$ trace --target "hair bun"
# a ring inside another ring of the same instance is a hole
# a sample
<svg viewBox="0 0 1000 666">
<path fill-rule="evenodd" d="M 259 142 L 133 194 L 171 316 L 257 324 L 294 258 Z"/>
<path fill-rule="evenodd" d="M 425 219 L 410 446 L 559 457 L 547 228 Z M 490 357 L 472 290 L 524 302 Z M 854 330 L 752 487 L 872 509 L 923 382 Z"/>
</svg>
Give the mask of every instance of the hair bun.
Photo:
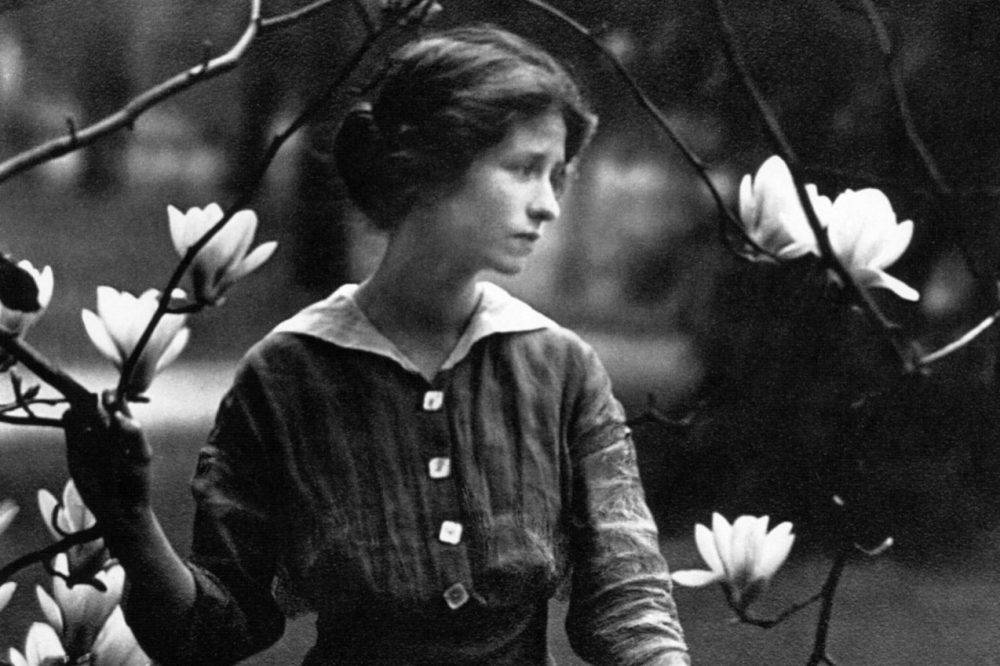
<svg viewBox="0 0 1000 666">
<path fill-rule="evenodd" d="M 359 103 L 349 111 L 343 120 L 337 133 L 333 147 L 333 154 L 337 170 L 352 199 L 363 204 L 368 202 L 372 196 L 371 188 L 373 179 L 373 174 L 377 172 L 385 151 L 381 133 L 375 120 L 371 104 L 367 103 Z"/>
</svg>

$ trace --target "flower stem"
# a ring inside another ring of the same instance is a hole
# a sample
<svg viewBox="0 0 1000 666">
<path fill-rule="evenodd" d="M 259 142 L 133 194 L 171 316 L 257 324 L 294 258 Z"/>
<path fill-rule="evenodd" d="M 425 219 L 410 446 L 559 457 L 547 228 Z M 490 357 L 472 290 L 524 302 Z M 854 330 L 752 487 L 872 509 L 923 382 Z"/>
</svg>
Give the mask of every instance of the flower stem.
<svg viewBox="0 0 1000 666">
<path fill-rule="evenodd" d="M 833 664 L 826 651 L 833 606 L 837 588 L 848 558 L 852 552 L 854 546 L 849 542 L 845 541 L 840 547 L 834 558 L 831 569 L 820 593 L 822 601 L 816 629 L 813 650 L 806 666 L 817 666 L 822 663 Z"/>
<path fill-rule="evenodd" d="M 14 560 L 0 568 L 0 582 L 8 580 L 17 572 L 33 564 L 45 561 L 59 553 L 68 551 L 71 547 L 99 539 L 103 536 L 98 525 L 73 533 L 62 539 L 41 549 L 26 554 Z"/>
</svg>

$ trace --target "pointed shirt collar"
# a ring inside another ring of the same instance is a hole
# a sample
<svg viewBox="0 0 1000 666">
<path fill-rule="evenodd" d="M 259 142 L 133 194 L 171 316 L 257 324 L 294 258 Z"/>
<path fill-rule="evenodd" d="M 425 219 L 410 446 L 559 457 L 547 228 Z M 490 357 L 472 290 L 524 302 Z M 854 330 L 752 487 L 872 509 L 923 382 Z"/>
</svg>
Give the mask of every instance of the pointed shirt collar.
<svg viewBox="0 0 1000 666">
<path fill-rule="evenodd" d="M 413 362 L 373 325 L 358 306 L 354 298 L 358 284 L 344 284 L 325 299 L 309 306 L 274 328 L 272 333 L 289 332 L 312 336 L 342 347 L 374 353 L 392 359 L 408 371 L 421 374 Z M 494 334 L 522 332 L 556 327 L 555 323 L 500 287 L 488 282 L 479 282 L 476 286 L 479 294 L 478 303 L 466 328 L 440 370 L 448 370 L 462 360 L 477 341 Z"/>
</svg>

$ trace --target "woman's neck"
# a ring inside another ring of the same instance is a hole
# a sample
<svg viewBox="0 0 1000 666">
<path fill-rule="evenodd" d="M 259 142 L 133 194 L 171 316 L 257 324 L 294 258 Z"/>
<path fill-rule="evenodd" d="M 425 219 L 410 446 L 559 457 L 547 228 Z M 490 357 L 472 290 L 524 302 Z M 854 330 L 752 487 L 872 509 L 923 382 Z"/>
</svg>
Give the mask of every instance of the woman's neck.
<svg viewBox="0 0 1000 666">
<path fill-rule="evenodd" d="M 400 252 L 391 241 L 385 255 L 374 274 L 360 285 L 354 297 L 358 305 L 375 327 L 390 340 L 416 365 L 425 378 L 432 379 L 454 348 L 477 306 L 479 295 L 474 274 L 462 274 L 441 264 L 437 257 L 416 252 L 412 246 Z"/>
</svg>

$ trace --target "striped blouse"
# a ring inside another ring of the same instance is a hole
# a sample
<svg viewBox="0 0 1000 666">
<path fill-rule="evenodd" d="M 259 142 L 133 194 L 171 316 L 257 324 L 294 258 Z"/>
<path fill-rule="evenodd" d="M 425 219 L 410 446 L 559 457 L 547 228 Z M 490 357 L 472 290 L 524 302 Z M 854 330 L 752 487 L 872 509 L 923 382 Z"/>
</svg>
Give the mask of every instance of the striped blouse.
<svg viewBox="0 0 1000 666">
<path fill-rule="evenodd" d="M 187 627 L 178 628 L 177 663 L 229 664 L 266 647 L 281 635 L 285 615 L 294 608 L 317 612 L 317 641 L 305 664 L 549 664 L 545 633 L 548 601 L 566 581 L 571 597 L 566 627 L 573 650 L 596 664 L 688 664 L 688 658 L 654 524 L 644 500 L 630 434 L 601 363 L 586 343 L 494 285 L 481 282 L 479 304 L 456 349 L 430 381 L 364 317 L 352 298 L 356 285 L 348 285 L 282 324 L 248 352 L 220 408 L 214 430 L 201 453 L 192 485 L 197 507 L 190 567 L 197 583 L 197 600 Z"/>
</svg>

